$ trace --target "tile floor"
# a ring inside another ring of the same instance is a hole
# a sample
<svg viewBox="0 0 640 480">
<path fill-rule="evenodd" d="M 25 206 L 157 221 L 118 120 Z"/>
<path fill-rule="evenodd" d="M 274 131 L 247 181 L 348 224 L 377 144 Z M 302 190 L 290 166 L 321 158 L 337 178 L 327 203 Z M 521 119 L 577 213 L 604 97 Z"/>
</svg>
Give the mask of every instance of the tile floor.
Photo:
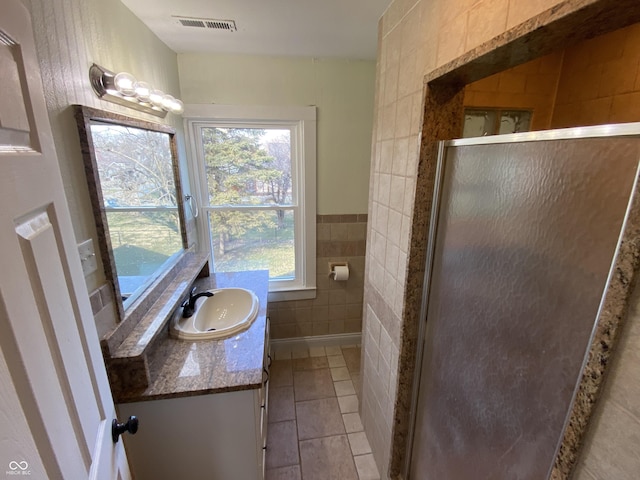
<svg viewBox="0 0 640 480">
<path fill-rule="evenodd" d="M 376 480 L 380 478 L 358 411 L 358 400 L 360 381 L 360 346 L 322 347 L 291 351 L 282 349 L 275 351 L 270 373 L 267 450 L 266 455 L 266 480 Z"/>
</svg>

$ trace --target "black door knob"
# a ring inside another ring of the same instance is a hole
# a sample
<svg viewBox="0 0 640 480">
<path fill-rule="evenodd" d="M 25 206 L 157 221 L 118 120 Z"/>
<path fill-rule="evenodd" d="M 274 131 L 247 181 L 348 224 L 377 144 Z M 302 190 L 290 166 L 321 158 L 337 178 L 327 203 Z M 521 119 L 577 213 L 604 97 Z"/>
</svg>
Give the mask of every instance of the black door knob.
<svg viewBox="0 0 640 480">
<path fill-rule="evenodd" d="M 126 423 L 118 423 L 117 419 L 112 420 L 112 437 L 113 443 L 117 443 L 120 435 L 126 431 L 133 435 L 137 432 L 139 423 L 137 416 L 130 416 Z"/>
</svg>

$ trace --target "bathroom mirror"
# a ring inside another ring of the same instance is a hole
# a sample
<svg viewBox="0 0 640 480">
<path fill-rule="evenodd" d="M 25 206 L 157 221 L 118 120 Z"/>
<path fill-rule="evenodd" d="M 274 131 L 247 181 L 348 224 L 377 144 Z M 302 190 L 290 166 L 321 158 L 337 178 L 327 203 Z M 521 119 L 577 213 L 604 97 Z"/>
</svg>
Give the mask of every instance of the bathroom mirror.
<svg viewBox="0 0 640 480">
<path fill-rule="evenodd" d="M 175 131 L 169 126 L 143 121 L 112 113 L 81 106 L 74 106 L 80 137 L 85 169 L 98 235 L 99 246 L 107 281 L 112 285 L 120 319 L 124 318 L 125 311 L 153 282 L 160 274 L 170 268 L 185 250 L 187 245 L 184 223 L 184 208 L 176 154 Z"/>
</svg>

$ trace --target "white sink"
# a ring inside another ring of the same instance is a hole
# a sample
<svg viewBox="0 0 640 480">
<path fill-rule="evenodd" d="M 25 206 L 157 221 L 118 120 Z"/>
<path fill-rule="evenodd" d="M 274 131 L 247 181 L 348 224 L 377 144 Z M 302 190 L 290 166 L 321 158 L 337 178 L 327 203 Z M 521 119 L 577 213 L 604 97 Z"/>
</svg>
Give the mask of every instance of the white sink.
<svg viewBox="0 0 640 480">
<path fill-rule="evenodd" d="M 186 340 L 207 340 L 225 338 L 240 332 L 248 328 L 257 316 L 259 304 L 257 296 L 251 291 L 241 288 L 223 288 L 208 291 L 214 296 L 197 298 L 194 314 L 188 318 L 182 318 L 182 308 L 178 309 L 172 321 L 170 330 L 173 337 Z"/>
</svg>

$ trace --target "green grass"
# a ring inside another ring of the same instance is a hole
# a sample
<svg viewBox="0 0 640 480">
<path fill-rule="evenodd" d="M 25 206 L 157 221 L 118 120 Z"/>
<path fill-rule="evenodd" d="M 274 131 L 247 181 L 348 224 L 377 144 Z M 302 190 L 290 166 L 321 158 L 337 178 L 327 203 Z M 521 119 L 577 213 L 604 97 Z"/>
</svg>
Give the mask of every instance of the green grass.
<svg viewBox="0 0 640 480">
<path fill-rule="evenodd" d="M 172 255 L 182 249 L 182 240 L 180 235 L 175 229 L 170 227 L 174 213 L 142 213 L 134 212 L 118 213 L 108 212 L 109 228 L 114 256 L 118 275 L 127 276 L 149 275 L 153 273 Z"/>
<path fill-rule="evenodd" d="M 259 243 L 261 242 L 245 242 L 243 246 L 226 251 L 224 255 L 214 254 L 216 271 L 224 272 L 269 269 L 271 278 L 282 277 L 292 277 L 295 273 L 294 250 L 293 240 L 283 242 L 278 242 L 274 241 Z"/>
<path fill-rule="evenodd" d="M 211 219 L 215 270 L 221 272 L 241 271 L 263 269 L 269 269 L 271 278 L 292 278 L 295 274 L 294 231 L 293 215 L 290 211 L 284 217 L 282 228 L 258 226 L 252 228 L 248 228 L 244 234 L 231 237 L 225 243 L 224 254 L 220 253 L 219 238 L 214 221 L 215 217 Z M 278 224 L 273 211 L 272 225 Z"/>
<path fill-rule="evenodd" d="M 182 248 L 181 238 L 178 232 L 168 226 L 169 213 L 152 214 L 130 213 L 110 213 L 108 218 L 113 250 L 118 274 L 127 276 L 150 275 L 171 256 Z M 295 271 L 293 219 L 287 216 L 283 228 L 250 228 L 243 236 L 231 238 L 225 245 L 225 254 L 221 255 L 217 250 L 217 238 L 214 233 L 214 248 L 215 270 L 221 272 L 242 271 L 264 269 L 269 269 L 271 278 L 294 277 Z"/>
</svg>

